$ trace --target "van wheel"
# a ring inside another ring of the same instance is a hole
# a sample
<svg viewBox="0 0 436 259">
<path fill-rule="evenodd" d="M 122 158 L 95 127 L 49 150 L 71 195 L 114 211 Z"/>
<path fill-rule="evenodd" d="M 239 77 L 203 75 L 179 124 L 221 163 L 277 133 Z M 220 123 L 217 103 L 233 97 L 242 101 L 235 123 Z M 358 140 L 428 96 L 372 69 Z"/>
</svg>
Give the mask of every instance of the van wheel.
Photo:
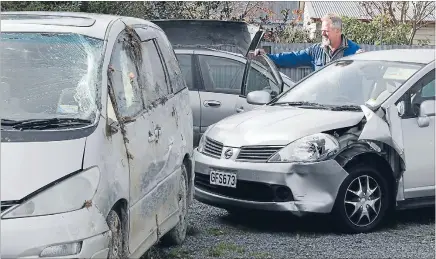
<svg viewBox="0 0 436 259">
<path fill-rule="evenodd" d="M 349 174 L 341 185 L 335 202 L 334 213 L 335 221 L 339 224 L 340 230 L 347 233 L 359 233 L 370 232 L 379 226 L 383 219 L 390 205 L 390 189 L 386 180 L 376 168 L 367 165 L 359 164 L 347 169 Z"/>
<path fill-rule="evenodd" d="M 183 243 L 186 237 L 187 227 L 188 223 L 187 222 L 188 200 L 188 183 L 187 170 L 185 165 L 182 165 L 182 171 L 180 179 L 179 186 L 178 201 L 180 210 L 179 213 L 179 221 L 176 226 L 161 238 L 162 244 L 170 246 L 171 245 L 179 245 Z"/>
<path fill-rule="evenodd" d="M 111 232 L 111 237 L 109 243 L 109 248 L 108 259 L 117 258 L 123 258 L 123 243 L 122 226 L 120 218 L 117 212 L 113 210 L 111 210 L 108 215 L 107 219 L 107 223 Z"/>
</svg>

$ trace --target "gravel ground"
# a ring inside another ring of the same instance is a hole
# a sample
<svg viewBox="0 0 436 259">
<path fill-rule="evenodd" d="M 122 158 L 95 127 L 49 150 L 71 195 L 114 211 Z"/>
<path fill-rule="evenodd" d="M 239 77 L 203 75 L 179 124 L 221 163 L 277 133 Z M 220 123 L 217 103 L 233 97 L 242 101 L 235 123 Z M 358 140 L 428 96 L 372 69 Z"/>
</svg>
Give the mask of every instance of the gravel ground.
<svg viewBox="0 0 436 259">
<path fill-rule="evenodd" d="M 195 201 L 190 208 L 188 235 L 183 245 L 167 248 L 156 245 L 144 258 L 156 259 L 191 258 L 205 259 L 226 258 L 349 258 L 435 258 L 435 208 L 404 211 L 399 211 L 392 220 L 393 224 L 370 234 L 346 235 L 335 233 L 330 221 L 321 216 L 309 216 L 301 219 L 282 214 L 256 215 L 244 215 L 244 219 L 229 216 L 227 212 Z"/>
</svg>

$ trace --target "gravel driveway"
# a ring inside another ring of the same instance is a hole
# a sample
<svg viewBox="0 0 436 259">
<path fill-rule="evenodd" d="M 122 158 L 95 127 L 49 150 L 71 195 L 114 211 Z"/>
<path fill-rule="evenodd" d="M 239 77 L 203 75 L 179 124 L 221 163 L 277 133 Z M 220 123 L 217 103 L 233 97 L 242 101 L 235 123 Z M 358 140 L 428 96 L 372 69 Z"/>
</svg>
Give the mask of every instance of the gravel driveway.
<svg viewBox="0 0 436 259">
<path fill-rule="evenodd" d="M 326 217 L 314 216 L 300 219 L 284 215 L 259 215 L 251 217 L 247 214 L 245 219 L 230 217 L 225 210 L 218 209 L 195 201 L 190 210 L 190 223 L 188 236 L 183 245 L 169 248 L 157 246 L 152 248 L 148 255 L 142 258 L 164 259 L 183 258 L 257 258 L 381 258 L 435 258 L 435 208 L 397 212 L 392 225 L 370 234 L 344 235 L 335 233 Z"/>
</svg>

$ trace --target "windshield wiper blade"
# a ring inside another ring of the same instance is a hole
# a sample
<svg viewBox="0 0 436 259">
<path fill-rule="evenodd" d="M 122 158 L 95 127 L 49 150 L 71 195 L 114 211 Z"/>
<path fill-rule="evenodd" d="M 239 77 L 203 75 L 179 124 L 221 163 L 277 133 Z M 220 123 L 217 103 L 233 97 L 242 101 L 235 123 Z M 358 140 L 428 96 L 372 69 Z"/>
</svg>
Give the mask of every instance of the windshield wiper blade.
<svg viewBox="0 0 436 259">
<path fill-rule="evenodd" d="M 340 105 L 338 106 L 332 106 L 331 109 L 333 111 L 362 111 L 361 107 L 357 105 Z"/>
<path fill-rule="evenodd" d="M 295 106 L 307 108 L 318 108 L 327 109 L 328 107 L 324 105 L 317 103 L 309 102 L 305 101 L 302 101 L 298 102 L 278 102 L 270 104 L 272 105 L 282 105 Z"/>
<path fill-rule="evenodd" d="M 52 118 L 50 119 L 39 119 L 17 120 L 18 121 L 10 120 L 6 120 L 2 119 L 2 125 L 9 126 L 15 129 L 23 130 L 28 129 L 45 129 L 65 127 L 70 127 L 87 125 L 93 122 L 87 119 L 71 118 Z"/>
</svg>

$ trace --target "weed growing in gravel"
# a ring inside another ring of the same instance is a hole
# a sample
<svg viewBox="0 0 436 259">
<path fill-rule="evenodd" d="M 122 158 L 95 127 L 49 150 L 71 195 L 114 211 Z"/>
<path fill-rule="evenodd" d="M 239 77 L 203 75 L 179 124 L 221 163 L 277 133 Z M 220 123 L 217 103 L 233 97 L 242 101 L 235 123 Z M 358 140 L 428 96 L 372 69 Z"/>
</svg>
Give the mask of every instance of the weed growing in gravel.
<svg viewBox="0 0 436 259">
<path fill-rule="evenodd" d="M 208 255 L 214 257 L 219 257 L 225 254 L 226 251 L 240 253 L 244 253 L 245 251 L 245 249 L 234 244 L 225 243 L 221 243 L 216 246 L 210 249 Z"/>
<path fill-rule="evenodd" d="M 219 236 L 224 235 L 227 233 L 225 232 L 224 231 L 217 228 L 211 228 L 209 229 L 208 230 L 208 234 L 215 236 Z"/>
<path fill-rule="evenodd" d="M 252 259 L 268 259 L 273 258 L 272 256 L 267 253 L 261 252 L 250 252 L 249 254 L 249 258 Z"/>
</svg>

